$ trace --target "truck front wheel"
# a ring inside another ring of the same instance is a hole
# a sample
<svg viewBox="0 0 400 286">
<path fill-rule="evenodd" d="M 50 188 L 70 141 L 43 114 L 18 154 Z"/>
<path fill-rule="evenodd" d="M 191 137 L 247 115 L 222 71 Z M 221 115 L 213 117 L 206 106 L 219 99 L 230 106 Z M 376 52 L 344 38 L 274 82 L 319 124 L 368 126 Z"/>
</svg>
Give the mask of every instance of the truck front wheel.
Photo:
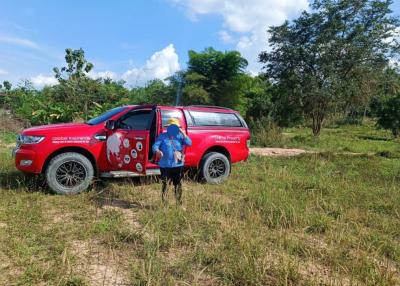
<svg viewBox="0 0 400 286">
<path fill-rule="evenodd" d="M 230 162 L 224 154 L 216 152 L 210 152 L 205 155 L 202 161 L 201 172 L 202 177 L 206 180 L 207 183 L 218 184 L 222 182 L 227 179 L 230 173 Z"/>
<path fill-rule="evenodd" d="M 47 183 L 51 190 L 58 194 L 66 195 L 79 193 L 87 189 L 91 183 L 94 175 L 94 169 L 92 164 L 88 158 L 81 154 L 73 152 L 67 152 L 58 155 L 52 158 L 46 169 L 45 174 Z"/>
</svg>

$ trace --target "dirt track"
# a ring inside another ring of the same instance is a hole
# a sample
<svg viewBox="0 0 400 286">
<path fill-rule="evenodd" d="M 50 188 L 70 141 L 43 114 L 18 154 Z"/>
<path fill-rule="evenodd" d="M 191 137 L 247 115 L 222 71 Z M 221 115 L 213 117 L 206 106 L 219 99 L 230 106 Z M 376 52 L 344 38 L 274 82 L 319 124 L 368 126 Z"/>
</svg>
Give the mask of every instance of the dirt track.
<svg viewBox="0 0 400 286">
<path fill-rule="evenodd" d="M 296 156 L 305 153 L 310 152 L 302 149 L 296 149 L 276 148 L 250 148 L 250 152 L 253 154 L 262 156 L 277 157 L 281 157 Z"/>
</svg>

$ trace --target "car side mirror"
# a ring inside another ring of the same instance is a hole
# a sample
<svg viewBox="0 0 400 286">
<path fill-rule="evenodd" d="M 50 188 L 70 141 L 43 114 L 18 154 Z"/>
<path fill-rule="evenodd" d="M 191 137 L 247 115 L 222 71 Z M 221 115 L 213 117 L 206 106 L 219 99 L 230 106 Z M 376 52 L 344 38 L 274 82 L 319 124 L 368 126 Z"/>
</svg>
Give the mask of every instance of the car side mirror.
<svg viewBox="0 0 400 286">
<path fill-rule="evenodd" d="M 114 130 L 115 128 L 115 120 L 107 120 L 105 126 L 106 128 L 110 130 Z"/>
</svg>

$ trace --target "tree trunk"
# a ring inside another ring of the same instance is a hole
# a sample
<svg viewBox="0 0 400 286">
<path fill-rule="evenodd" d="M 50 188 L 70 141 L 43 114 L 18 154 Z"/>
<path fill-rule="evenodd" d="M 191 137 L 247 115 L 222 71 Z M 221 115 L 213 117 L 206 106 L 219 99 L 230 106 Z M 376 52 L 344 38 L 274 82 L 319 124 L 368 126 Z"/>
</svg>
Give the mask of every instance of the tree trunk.
<svg viewBox="0 0 400 286">
<path fill-rule="evenodd" d="M 399 129 L 395 128 L 393 130 L 392 128 L 392 133 L 395 138 L 398 138 L 399 136 Z"/>
<path fill-rule="evenodd" d="M 321 127 L 321 122 L 316 121 L 314 122 L 313 120 L 312 132 L 313 130 L 313 134 L 316 138 L 317 137 L 320 135 Z"/>
<path fill-rule="evenodd" d="M 367 107 L 367 104 L 364 108 L 363 116 L 362 119 L 362 123 L 361 121 L 362 125 L 365 121 L 366 116 L 367 112 L 368 105 Z"/>
<path fill-rule="evenodd" d="M 316 112 L 316 113 L 312 115 L 312 131 L 314 136 L 317 137 L 321 134 L 320 133 L 321 130 L 324 117 L 323 115 L 318 112 Z"/>
</svg>

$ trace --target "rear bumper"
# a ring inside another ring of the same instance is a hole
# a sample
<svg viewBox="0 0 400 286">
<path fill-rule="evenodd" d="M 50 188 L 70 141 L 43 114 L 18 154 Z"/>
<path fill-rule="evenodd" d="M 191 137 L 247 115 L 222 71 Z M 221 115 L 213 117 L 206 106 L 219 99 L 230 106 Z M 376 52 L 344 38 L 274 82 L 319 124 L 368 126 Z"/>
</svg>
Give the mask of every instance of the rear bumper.
<svg viewBox="0 0 400 286">
<path fill-rule="evenodd" d="M 36 153 L 35 151 L 26 149 L 14 149 L 13 152 L 13 156 L 15 156 L 15 165 L 18 170 L 29 173 L 40 173 L 41 171 L 41 166 L 39 162 L 39 157 Z"/>
</svg>

